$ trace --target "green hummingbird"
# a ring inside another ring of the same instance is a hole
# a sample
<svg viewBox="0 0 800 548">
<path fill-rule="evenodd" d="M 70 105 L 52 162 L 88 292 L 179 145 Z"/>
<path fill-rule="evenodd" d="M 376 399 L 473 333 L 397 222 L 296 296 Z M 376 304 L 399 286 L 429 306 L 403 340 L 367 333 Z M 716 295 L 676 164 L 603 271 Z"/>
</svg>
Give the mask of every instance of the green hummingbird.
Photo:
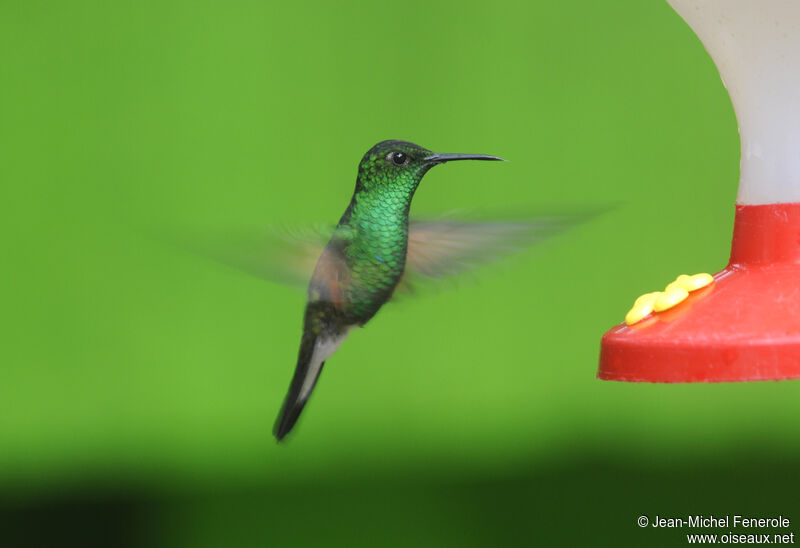
<svg viewBox="0 0 800 548">
<path fill-rule="evenodd" d="M 318 260 L 309 284 L 302 335 L 296 369 L 273 431 L 278 441 L 282 440 L 293 428 L 315 386 L 326 360 L 337 350 L 352 328 L 364 326 L 392 296 L 403 276 L 410 253 L 414 254 L 413 237 L 410 233 L 409 212 L 412 199 L 424 175 L 434 166 L 455 160 L 478 160 L 503 161 L 495 156 L 472 154 L 439 154 L 407 141 L 387 140 L 374 145 L 364 156 L 359 164 L 355 190 L 350 202 Z"/>
<path fill-rule="evenodd" d="M 359 163 L 354 194 L 338 223 L 333 229 L 288 233 L 276 230 L 198 235 L 185 243 L 197 251 L 265 279 L 306 288 L 307 300 L 296 367 L 286 396 L 274 426 L 273 434 L 279 442 L 292 430 L 312 393 L 326 360 L 335 352 L 353 328 L 363 326 L 397 293 L 408 293 L 430 281 L 461 273 L 552 235 L 585 218 L 586 214 L 527 216 L 520 220 L 458 220 L 451 216 L 432 220 L 408 219 L 411 201 L 424 175 L 434 166 L 456 160 L 502 160 L 495 156 L 472 154 L 439 154 L 407 141 L 387 140 L 372 146 Z"/>
</svg>

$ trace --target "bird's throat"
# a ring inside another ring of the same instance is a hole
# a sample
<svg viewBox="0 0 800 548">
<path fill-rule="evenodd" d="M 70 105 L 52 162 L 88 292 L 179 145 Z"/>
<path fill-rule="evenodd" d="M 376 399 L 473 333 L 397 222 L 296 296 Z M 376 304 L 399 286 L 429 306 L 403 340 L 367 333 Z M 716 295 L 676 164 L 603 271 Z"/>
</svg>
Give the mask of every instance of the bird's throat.
<svg viewBox="0 0 800 548">
<path fill-rule="evenodd" d="M 402 269 L 405 260 L 408 232 L 409 209 L 413 192 L 405 192 L 399 189 L 384 189 L 355 194 L 348 210 L 349 218 L 343 221 L 352 232 L 351 249 L 351 256 L 356 259 L 387 265 L 388 270 Z"/>
</svg>

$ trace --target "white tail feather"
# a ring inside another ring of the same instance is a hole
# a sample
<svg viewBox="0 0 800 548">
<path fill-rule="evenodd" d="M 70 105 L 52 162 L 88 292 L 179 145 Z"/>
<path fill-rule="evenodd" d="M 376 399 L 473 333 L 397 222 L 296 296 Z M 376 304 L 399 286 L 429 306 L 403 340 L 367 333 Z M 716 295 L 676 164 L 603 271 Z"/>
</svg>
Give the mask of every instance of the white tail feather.
<svg viewBox="0 0 800 548">
<path fill-rule="evenodd" d="M 336 351 L 347 336 L 347 332 L 337 337 L 323 339 L 321 338 L 316 341 L 313 352 L 308 371 L 303 382 L 298 398 L 301 402 L 305 402 L 309 397 L 324 362 Z"/>
</svg>

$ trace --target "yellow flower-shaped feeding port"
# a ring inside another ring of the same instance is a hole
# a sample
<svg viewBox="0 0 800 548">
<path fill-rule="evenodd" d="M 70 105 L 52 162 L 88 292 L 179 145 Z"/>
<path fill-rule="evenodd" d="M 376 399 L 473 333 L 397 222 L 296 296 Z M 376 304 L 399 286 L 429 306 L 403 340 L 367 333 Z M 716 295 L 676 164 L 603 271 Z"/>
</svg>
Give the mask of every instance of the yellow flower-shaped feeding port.
<svg viewBox="0 0 800 548">
<path fill-rule="evenodd" d="M 690 293 L 682 287 L 671 287 L 673 288 L 668 288 L 655 299 L 653 306 L 653 310 L 657 312 L 661 312 L 675 306 L 687 298 Z"/>
<path fill-rule="evenodd" d="M 677 277 L 675 281 L 668 284 L 664 291 L 647 293 L 637 298 L 634 304 L 625 317 L 626 324 L 631 325 L 640 321 L 654 312 L 661 312 L 669 309 L 681 303 L 688 297 L 690 292 L 703 288 L 714 282 L 714 278 L 709 273 L 701 273 L 690 276 L 683 274 Z"/>
<path fill-rule="evenodd" d="M 661 292 L 652 292 L 641 296 L 635 301 L 634 305 L 626 315 L 625 320 L 628 325 L 631 325 L 640 321 L 649 315 L 653 310 L 655 301 L 661 294 Z"/>
</svg>

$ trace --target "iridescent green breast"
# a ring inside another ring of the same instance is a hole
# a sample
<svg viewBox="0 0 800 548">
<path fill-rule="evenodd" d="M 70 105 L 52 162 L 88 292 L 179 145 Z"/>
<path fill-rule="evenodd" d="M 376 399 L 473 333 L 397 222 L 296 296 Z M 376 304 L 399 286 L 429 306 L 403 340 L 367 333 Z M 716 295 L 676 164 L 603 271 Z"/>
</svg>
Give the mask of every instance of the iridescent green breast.
<svg viewBox="0 0 800 548">
<path fill-rule="evenodd" d="M 403 274 L 407 249 L 409 205 L 413 194 L 400 186 L 392 185 L 356 195 L 337 229 L 348 237 L 348 243 L 343 248 L 343 253 L 350 269 L 351 279 L 347 289 L 347 297 L 352 315 L 360 322 L 365 322 L 388 300 Z"/>
</svg>

